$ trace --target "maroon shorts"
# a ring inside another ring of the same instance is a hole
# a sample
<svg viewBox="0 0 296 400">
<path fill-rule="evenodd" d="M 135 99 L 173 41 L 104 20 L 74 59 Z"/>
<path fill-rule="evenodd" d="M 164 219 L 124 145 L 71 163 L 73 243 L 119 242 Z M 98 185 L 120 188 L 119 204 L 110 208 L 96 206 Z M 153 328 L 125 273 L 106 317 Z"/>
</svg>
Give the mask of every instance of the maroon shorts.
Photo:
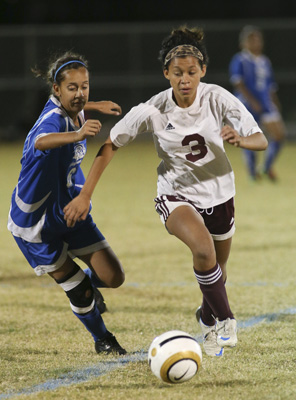
<svg viewBox="0 0 296 400">
<path fill-rule="evenodd" d="M 234 211 L 234 199 L 232 198 L 226 202 L 210 208 L 204 209 L 200 208 L 192 201 L 187 199 L 182 196 L 163 195 L 154 199 L 155 203 L 155 207 L 164 225 L 172 211 L 176 208 L 183 205 L 191 206 L 195 211 L 201 215 L 207 228 L 212 236 L 214 240 L 224 240 L 233 236 L 235 230 Z"/>
</svg>

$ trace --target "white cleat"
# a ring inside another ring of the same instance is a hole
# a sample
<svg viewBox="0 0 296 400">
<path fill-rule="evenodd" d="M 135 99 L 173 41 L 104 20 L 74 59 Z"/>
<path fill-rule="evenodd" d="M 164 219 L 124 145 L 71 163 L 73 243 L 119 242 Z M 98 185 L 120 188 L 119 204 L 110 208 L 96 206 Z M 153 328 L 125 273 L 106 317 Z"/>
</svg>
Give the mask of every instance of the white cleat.
<svg viewBox="0 0 296 400">
<path fill-rule="evenodd" d="M 221 321 L 217 320 L 216 326 L 217 336 L 218 334 L 217 341 L 218 345 L 222 347 L 228 346 L 229 347 L 235 347 L 237 343 L 237 323 L 235 319 L 226 318 L 228 319 Z"/>
<path fill-rule="evenodd" d="M 224 348 L 217 343 L 217 337 L 218 337 L 215 325 L 211 326 L 208 326 L 204 324 L 202 320 L 200 315 L 201 313 L 201 307 L 199 307 L 196 311 L 196 318 L 201 328 L 202 333 L 203 337 L 203 345 L 205 353 L 210 356 L 219 357 L 223 356 Z"/>
</svg>

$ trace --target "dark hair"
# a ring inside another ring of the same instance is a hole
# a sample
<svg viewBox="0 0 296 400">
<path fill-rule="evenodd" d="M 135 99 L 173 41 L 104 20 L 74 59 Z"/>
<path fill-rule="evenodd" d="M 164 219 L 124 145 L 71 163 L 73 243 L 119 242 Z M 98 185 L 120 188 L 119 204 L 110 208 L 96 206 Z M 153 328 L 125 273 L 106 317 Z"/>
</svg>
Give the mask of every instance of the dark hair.
<svg viewBox="0 0 296 400">
<path fill-rule="evenodd" d="M 84 56 L 75 53 L 68 51 L 59 56 L 55 55 L 52 55 L 49 62 L 48 66 L 47 71 L 43 71 L 37 67 L 31 69 L 35 76 L 43 78 L 51 88 L 55 81 L 58 85 L 64 80 L 64 76 L 63 72 L 67 70 L 80 68 L 82 66 L 82 62 L 88 70 L 88 63 Z M 66 63 L 74 60 L 79 62 L 72 62 L 68 64 L 63 67 L 58 71 L 58 69 Z M 56 76 L 57 70 L 58 72 Z"/>
<path fill-rule="evenodd" d="M 204 59 L 202 61 L 198 59 L 201 67 L 204 65 L 208 65 L 209 60 L 206 48 L 204 41 L 204 33 L 202 28 L 189 28 L 185 25 L 172 30 L 171 34 L 164 39 L 162 43 L 158 58 L 162 65 L 162 69 L 167 69 L 170 64 L 164 65 L 164 61 L 167 54 L 170 50 L 177 46 L 186 44 L 194 46 L 198 48 L 202 54 Z"/>
</svg>

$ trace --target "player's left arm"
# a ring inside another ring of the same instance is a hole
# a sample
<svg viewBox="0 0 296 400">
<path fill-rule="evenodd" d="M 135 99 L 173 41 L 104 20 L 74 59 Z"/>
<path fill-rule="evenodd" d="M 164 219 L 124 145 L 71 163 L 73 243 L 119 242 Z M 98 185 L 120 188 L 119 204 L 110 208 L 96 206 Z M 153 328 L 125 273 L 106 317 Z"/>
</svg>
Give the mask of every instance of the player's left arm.
<svg viewBox="0 0 296 400">
<path fill-rule="evenodd" d="M 120 106 L 118 104 L 111 101 L 90 101 L 85 105 L 84 110 L 87 111 L 93 111 L 91 110 L 97 111 L 104 114 L 114 115 L 118 115 L 117 116 L 122 114 L 122 110 Z"/>
<path fill-rule="evenodd" d="M 252 150 L 256 150 L 258 151 L 267 149 L 268 142 L 265 136 L 262 132 L 257 132 L 249 136 L 245 137 L 239 135 L 237 131 L 228 125 L 225 125 L 221 131 L 221 136 L 223 140 L 236 147 Z"/>
</svg>

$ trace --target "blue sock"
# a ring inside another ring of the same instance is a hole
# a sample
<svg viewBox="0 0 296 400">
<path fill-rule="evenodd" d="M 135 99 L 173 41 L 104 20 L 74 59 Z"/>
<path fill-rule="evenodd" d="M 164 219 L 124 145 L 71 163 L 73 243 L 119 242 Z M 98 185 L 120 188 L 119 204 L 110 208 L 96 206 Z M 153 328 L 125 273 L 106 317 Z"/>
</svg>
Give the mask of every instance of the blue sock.
<svg viewBox="0 0 296 400">
<path fill-rule="evenodd" d="M 264 172 L 267 173 L 270 169 L 275 160 L 275 159 L 279 152 L 282 145 L 283 144 L 279 141 L 271 141 L 269 144 L 266 154 L 265 162 L 264 167 Z"/>
<path fill-rule="evenodd" d="M 86 314 L 81 314 L 75 313 L 73 310 L 74 315 L 83 323 L 86 328 L 92 335 L 95 341 L 104 337 L 108 331 L 107 330 L 103 320 L 97 307 L 96 305 L 93 310 L 90 312 Z"/>
<path fill-rule="evenodd" d="M 83 270 L 86 275 L 90 278 L 92 286 L 99 288 L 106 287 L 106 286 L 103 281 L 102 281 L 98 278 L 96 274 L 94 274 L 90 268 L 87 268 Z"/>
<path fill-rule="evenodd" d="M 256 178 L 256 155 L 254 151 L 244 149 L 243 151 L 244 153 L 247 165 L 247 167 L 249 174 L 252 178 Z"/>
</svg>

